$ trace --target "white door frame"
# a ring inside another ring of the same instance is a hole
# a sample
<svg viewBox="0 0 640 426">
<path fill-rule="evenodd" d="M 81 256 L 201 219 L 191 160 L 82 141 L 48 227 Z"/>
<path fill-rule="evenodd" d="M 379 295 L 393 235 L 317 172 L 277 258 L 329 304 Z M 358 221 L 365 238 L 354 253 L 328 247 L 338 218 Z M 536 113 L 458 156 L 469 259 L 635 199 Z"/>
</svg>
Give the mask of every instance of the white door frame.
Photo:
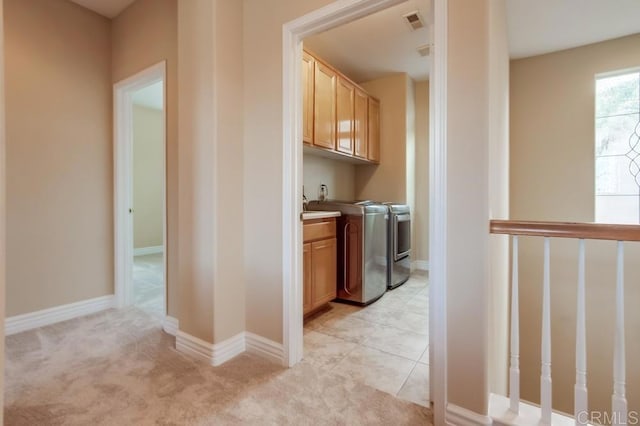
<svg viewBox="0 0 640 426">
<path fill-rule="evenodd" d="M 433 46 L 431 50 L 430 95 L 429 162 L 430 166 L 429 185 L 429 206 L 430 210 L 429 223 L 429 273 L 430 287 L 429 310 L 430 364 L 430 398 L 433 403 L 435 424 L 444 424 L 447 401 L 447 270 L 447 246 L 446 242 L 447 222 L 447 100 L 448 0 L 434 0 L 432 4 L 433 22 Z"/>
<path fill-rule="evenodd" d="M 300 218 L 302 207 L 302 113 L 301 71 L 302 49 L 302 40 L 309 36 L 349 22 L 400 3 L 405 0 L 340 0 L 283 25 L 283 244 L 283 338 L 284 362 L 286 366 L 293 366 L 301 360 L 303 355 L 302 272 L 302 224 Z M 445 243 L 446 229 L 446 96 L 447 0 L 434 0 L 434 49 L 432 49 L 430 150 L 430 302 L 431 392 L 436 423 L 444 422 L 444 414 L 446 403 L 446 247 Z"/>
<path fill-rule="evenodd" d="M 162 61 L 133 75 L 119 82 L 114 85 L 114 189 L 115 285 L 116 306 L 122 308 L 133 304 L 133 284 L 132 280 L 133 264 L 133 217 L 131 213 L 133 208 L 133 105 L 132 94 L 138 90 L 159 81 L 163 82 L 162 135 L 163 153 L 163 176 L 162 180 L 163 212 L 163 249 L 164 259 L 163 264 L 164 270 L 163 277 L 165 292 L 164 306 L 166 314 L 167 292 L 167 270 L 166 248 L 167 244 L 166 193 L 166 61 Z"/>
</svg>

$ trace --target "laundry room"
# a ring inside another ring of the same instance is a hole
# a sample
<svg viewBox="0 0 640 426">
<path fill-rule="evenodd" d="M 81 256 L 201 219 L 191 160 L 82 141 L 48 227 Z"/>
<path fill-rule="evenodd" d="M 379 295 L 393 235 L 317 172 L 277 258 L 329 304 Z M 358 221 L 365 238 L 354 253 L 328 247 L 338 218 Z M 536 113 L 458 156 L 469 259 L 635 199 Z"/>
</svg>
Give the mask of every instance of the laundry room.
<svg viewBox="0 0 640 426">
<path fill-rule="evenodd" d="M 303 251 L 303 272 L 304 360 L 344 375 L 396 396 L 425 406 L 429 406 L 429 288 L 428 284 L 429 104 L 429 32 L 430 6 L 428 0 L 411 0 L 303 40 L 302 73 L 303 212 L 302 217 Z"/>
</svg>

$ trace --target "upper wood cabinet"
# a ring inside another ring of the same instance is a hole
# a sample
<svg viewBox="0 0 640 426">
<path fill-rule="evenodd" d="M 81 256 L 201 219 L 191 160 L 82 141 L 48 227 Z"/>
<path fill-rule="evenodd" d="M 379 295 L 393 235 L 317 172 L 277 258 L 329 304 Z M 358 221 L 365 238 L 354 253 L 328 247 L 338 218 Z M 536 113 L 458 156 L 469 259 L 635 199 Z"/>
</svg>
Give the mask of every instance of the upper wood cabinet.
<svg viewBox="0 0 640 426">
<path fill-rule="evenodd" d="M 304 49 L 302 66 L 303 118 L 303 140 L 306 152 L 310 150 L 324 156 L 356 163 L 369 163 L 380 164 L 380 134 L 379 130 L 380 116 L 379 101 L 369 95 L 358 85 L 313 54 Z"/>
<path fill-rule="evenodd" d="M 380 102 L 376 99 L 369 96 L 368 103 L 368 153 L 367 158 L 371 161 L 377 163 L 381 162 L 380 161 Z"/>
<path fill-rule="evenodd" d="M 369 96 L 361 90 L 357 89 L 356 88 L 354 98 L 354 155 L 360 158 L 368 159 L 368 102 Z"/>
<path fill-rule="evenodd" d="M 315 61 L 315 73 L 314 78 L 315 82 L 314 95 L 314 121 L 313 145 L 324 148 L 335 149 L 336 145 L 336 85 L 337 75 L 334 70 L 319 61 Z"/>
<path fill-rule="evenodd" d="M 337 82 L 336 97 L 336 116 L 337 138 L 337 150 L 343 153 L 354 155 L 354 101 L 355 87 L 344 78 L 339 77 Z"/>
<path fill-rule="evenodd" d="M 313 125 L 314 103 L 314 90 L 315 84 L 314 80 L 315 68 L 315 61 L 313 57 L 307 53 L 303 51 L 302 76 L 303 106 L 303 143 L 312 144 L 313 140 Z"/>
</svg>

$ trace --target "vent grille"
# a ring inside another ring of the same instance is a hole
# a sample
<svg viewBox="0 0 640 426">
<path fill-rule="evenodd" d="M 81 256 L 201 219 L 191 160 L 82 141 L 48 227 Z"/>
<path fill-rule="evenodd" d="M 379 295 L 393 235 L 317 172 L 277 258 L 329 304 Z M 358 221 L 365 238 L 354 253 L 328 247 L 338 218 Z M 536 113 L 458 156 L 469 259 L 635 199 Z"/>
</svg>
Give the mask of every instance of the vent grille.
<svg viewBox="0 0 640 426">
<path fill-rule="evenodd" d="M 424 27 L 424 22 L 418 11 L 415 11 L 402 16 L 404 17 L 403 18 L 413 32 L 414 31 L 420 29 Z"/>
<path fill-rule="evenodd" d="M 431 47 L 431 45 L 427 44 L 428 45 L 423 45 L 418 47 L 417 50 L 418 54 L 423 57 L 429 56 Z"/>
</svg>

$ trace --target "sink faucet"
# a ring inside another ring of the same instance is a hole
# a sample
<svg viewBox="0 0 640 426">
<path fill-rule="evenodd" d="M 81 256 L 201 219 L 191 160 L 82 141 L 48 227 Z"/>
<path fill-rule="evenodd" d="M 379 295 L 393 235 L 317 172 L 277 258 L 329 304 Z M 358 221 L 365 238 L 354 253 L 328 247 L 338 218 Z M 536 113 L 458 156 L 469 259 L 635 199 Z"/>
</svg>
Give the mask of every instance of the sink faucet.
<svg viewBox="0 0 640 426">
<path fill-rule="evenodd" d="M 308 200 L 304 192 L 304 185 L 303 188 L 303 211 L 307 211 L 308 207 Z"/>
</svg>

